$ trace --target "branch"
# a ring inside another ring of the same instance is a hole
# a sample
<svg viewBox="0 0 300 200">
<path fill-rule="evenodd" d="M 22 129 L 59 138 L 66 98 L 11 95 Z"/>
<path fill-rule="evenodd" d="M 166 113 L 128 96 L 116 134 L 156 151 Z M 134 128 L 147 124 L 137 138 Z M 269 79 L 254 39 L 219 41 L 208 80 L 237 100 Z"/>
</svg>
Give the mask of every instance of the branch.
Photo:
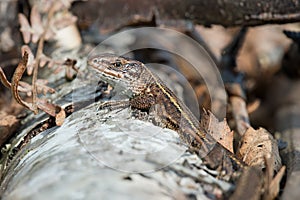
<svg viewBox="0 0 300 200">
<path fill-rule="evenodd" d="M 274 23 L 288 23 L 300 21 L 300 0 L 288 0 L 284 1 L 280 0 L 264 0 L 266 1 L 256 0 L 247 1 L 239 0 L 188 0 L 184 1 L 180 0 L 154 0 L 150 1 L 146 0 L 139 0 L 138 4 L 135 0 L 105 0 L 101 1 L 94 1 L 88 2 L 90 6 L 91 12 L 83 14 L 88 15 L 93 15 L 92 18 L 98 13 L 98 19 L 101 24 L 101 28 L 105 30 L 113 30 L 132 23 L 143 22 L 150 22 L 155 14 L 156 23 L 164 25 L 172 20 L 186 20 L 191 21 L 197 24 L 208 25 L 217 24 L 225 26 L 250 26 Z M 74 12 L 82 12 L 78 10 Z"/>
</svg>

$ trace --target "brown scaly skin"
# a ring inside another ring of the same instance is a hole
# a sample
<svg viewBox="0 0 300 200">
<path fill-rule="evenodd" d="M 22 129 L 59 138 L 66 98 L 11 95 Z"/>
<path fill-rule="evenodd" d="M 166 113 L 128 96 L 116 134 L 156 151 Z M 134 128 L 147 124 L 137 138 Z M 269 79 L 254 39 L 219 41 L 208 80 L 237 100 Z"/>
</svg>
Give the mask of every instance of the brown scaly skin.
<svg viewBox="0 0 300 200">
<path fill-rule="evenodd" d="M 192 150 L 198 153 L 207 163 L 212 168 L 221 167 L 230 173 L 234 171 L 240 172 L 246 165 L 236 157 L 219 143 L 209 134 L 202 128 L 200 127 L 197 119 L 191 112 L 162 81 L 155 75 L 141 62 L 109 54 L 104 55 L 95 56 L 87 60 L 88 64 L 93 68 L 109 83 L 112 84 L 117 91 L 121 91 L 129 97 L 129 101 L 123 104 L 134 108 L 147 111 L 153 108 L 160 119 L 160 123 L 166 127 L 178 132 L 182 141 L 186 143 L 190 148 Z M 109 102 L 105 106 L 112 106 Z"/>
</svg>

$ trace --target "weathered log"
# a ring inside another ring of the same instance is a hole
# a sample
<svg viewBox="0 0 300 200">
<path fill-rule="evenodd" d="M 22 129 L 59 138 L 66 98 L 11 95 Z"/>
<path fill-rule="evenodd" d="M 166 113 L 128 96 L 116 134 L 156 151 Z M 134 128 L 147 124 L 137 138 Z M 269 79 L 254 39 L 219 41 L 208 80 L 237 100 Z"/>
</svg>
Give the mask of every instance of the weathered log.
<svg viewBox="0 0 300 200">
<path fill-rule="evenodd" d="M 180 0 L 154 0 L 150 1 L 146 0 L 106 0 L 100 1 L 88 1 L 89 12 L 86 12 L 86 9 L 80 10 L 80 3 L 77 3 L 78 7 L 73 8 L 77 16 L 84 16 L 83 20 L 94 21 L 88 19 L 97 18 L 99 25 L 104 30 L 111 30 L 133 23 L 150 22 L 154 20 L 158 25 L 179 26 L 178 21 L 189 21 L 197 24 L 208 25 L 218 24 L 225 26 L 249 26 L 276 23 L 288 23 L 300 21 L 300 0 L 289 0 L 285 1 L 277 0 L 268 0 L 264 1 L 256 0 L 247 1 L 241 0 L 188 0 L 184 1 Z"/>
<path fill-rule="evenodd" d="M 10 149 L 3 153 L 3 157 L 1 161 L 1 175 L 0 192 L 2 199 L 71 199 L 75 198 L 94 199 L 114 199 L 118 198 L 127 199 L 176 199 L 191 198 L 204 199 L 210 196 L 218 196 L 226 194 L 233 189 L 230 183 L 222 181 L 211 175 L 218 173 L 206 168 L 197 156 L 186 152 L 186 147 L 182 144 L 176 132 L 158 127 L 149 122 L 132 118 L 132 109 L 127 109 L 110 111 L 97 109 L 99 104 L 95 99 L 105 98 L 105 89 L 112 90 L 104 84 L 97 85 L 99 78 L 92 73 L 87 73 L 83 64 L 80 68 L 80 74 L 70 83 L 62 81 L 63 76 L 52 75 L 49 79 L 55 80 L 54 87 L 63 89 L 48 97 L 63 107 L 69 106 L 72 102 L 75 111 L 67 118 L 61 127 L 51 125 L 51 119 L 46 114 L 42 113 L 36 116 L 30 115 L 23 121 L 24 125 L 10 144 Z M 144 115 L 146 119 L 151 116 Z"/>
</svg>

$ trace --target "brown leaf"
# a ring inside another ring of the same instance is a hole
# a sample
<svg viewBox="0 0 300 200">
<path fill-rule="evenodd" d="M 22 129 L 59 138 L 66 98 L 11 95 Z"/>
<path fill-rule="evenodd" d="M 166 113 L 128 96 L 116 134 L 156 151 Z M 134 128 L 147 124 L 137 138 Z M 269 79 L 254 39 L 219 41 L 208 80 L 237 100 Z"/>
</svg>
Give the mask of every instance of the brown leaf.
<svg viewBox="0 0 300 200">
<path fill-rule="evenodd" d="M 45 112 L 50 115 L 50 116 L 55 117 L 56 124 L 57 126 L 61 126 L 63 124 L 65 117 L 66 119 L 66 114 L 64 110 L 59 106 L 48 102 L 47 100 L 43 99 L 37 99 L 37 107 L 41 110 Z"/>
<path fill-rule="evenodd" d="M 43 93 L 45 95 L 47 93 L 55 93 L 55 90 L 52 88 L 48 86 L 47 87 L 48 82 L 47 80 L 39 79 L 38 79 L 36 83 L 37 85 L 37 93 Z M 32 85 L 29 84 L 25 82 L 20 81 L 19 84 L 18 90 L 19 92 L 23 92 L 27 93 L 27 96 L 31 96 L 32 94 Z"/>
<path fill-rule="evenodd" d="M 49 12 L 50 9 L 53 4 L 53 2 L 56 0 L 43 0 L 38 4 L 36 5 L 38 5 L 38 9 L 41 13 L 45 13 Z"/>
<path fill-rule="evenodd" d="M 218 142 L 226 148 L 233 153 L 233 131 L 231 131 L 225 119 L 223 121 L 219 122 L 219 121 L 209 110 L 208 112 L 204 110 L 204 113 L 201 118 L 200 125 L 203 128 L 208 131 L 208 133 L 212 135 Z"/>
<path fill-rule="evenodd" d="M 53 68 L 55 66 L 55 62 L 52 60 L 50 60 L 48 64 L 48 68 Z"/>
<path fill-rule="evenodd" d="M 60 111 L 56 114 L 55 119 L 56 124 L 57 126 L 61 126 L 63 123 L 66 117 L 66 113 L 65 113 L 64 109 L 60 108 Z"/>
<path fill-rule="evenodd" d="M 40 60 L 39 65 L 40 67 L 44 67 L 48 62 L 48 60 L 43 57 L 41 57 Z"/>
<path fill-rule="evenodd" d="M 31 96 L 32 90 L 32 86 L 29 84 L 25 82 L 21 81 L 20 80 L 18 90 L 19 92 L 23 92 L 27 94 L 27 96 Z"/>
<path fill-rule="evenodd" d="M 55 1 L 53 4 L 55 12 L 56 11 L 64 9 L 66 9 L 70 8 L 71 4 L 73 1 L 74 0 L 61 0 L 59 1 Z"/>
<path fill-rule="evenodd" d="M 32 28 L 32 42 L 35 43 L 39 40 L 44 30 L 42 22 L 40 13 L 39 13 L 36 5 L 34 5 L 31 10 L 30 20 Z"/>
<path fill-rule="evenodd" d="M 45 35 L 45 40 L 48 40 L 53 39 L 56 34 L 53 27 L 50 25 L 50 26 L 47 30 L 46 34 Z"/>
<path fill-rule="evenodd" d="M 13 96 L 18 103 L 23 106 L 31 110 L 33 110 L 32 108 L 32 104 L 26 102 L 22 100 L 18 92 L 18 89 L 19 83 L 26 69 L 27 64 L 28 60 L 28 54 L 29 53 L 25 52 L 14 73 L 11 84 L 11 91 Z"/>
<path fill-rule="evenodd" d="M 241 159 L 247 164 L 251 166 L 258 166 L 262 169 L 266 167 L 265 158 L 269 158 L 273 161 L 274 170 L 277 171 L 280 169 L 281 165 L 281 158 L 280 158 L 278 149 L 277 142 L 270 133 L 266 130 L 262 128 L 255 130 L 251 127 L 245 132 L 245 133 L 243 137 L 239 146 L 238 153 L 237 153 L 239 158 Z"/>
<path fill-rule="evenodd" d="M 44 54 L 42 54 L 40 58 L 40 64 L 39 62 L 40 67 L 44 67 L 47 63 L 51 61 L 51 58 L 50 58 Z"/>
<path fill-rule="evenodd" d="M 67 80 L 73 80 L 74 78 L 74 74 L 72 70 L 74 70 L 77 74 L 79 71 L 75 66 L 77 62 L 78 61 L 74 59 L 70 59 L 68 58 L 64 63 L 64 64 L 66 67 L 66 74 L 65 76 Z"/>
<path fill-rule="evenodd" d="M 18 16 L 19 22 L 21 26 L 20 30 L 22 33 L 23 39 L 26 44 L 30 42 L 31 34 L 31 30 L 32 30 L 28 21 L 25 15 L 21 13 L 19 13 Z"/>
<path fill-rule="evenodd" d="M 52 67 L 55 66 L 54 69 L 56 69 L 52 72 L 55 74 L 57 74 L 61 72 L 64 68 L 62 64 L 60 63 L 58 63 L 54 62 Z"/>
<path fill-rule="evenodd" d="M 50 116 L 55 117 L 56 113 L 56 105 L 53 104 L 48 102 L 48 101 L 44 99 L 39 99 L 38 97 L 37 102 L 37 107 L 41 110 L 45 112 L 50 115 Z"/>
<path fill-rule="evenodd" d="M 54 27 L 56 27 L 56 29 L 59 29 L 64 28 L 75 23 L 77 21 L 77 17 L 68 12 L 66 13 L 65 13 L 59 17 L 58 17 L 52 22 Z"/>
<path fill-rule="evenodd" d="M 44 96 L 46 93 L 55 93 L 55 90 L 52 88 L 48 86 L 47 87 L 48 81 L 43 79 L 38 79 L 37 82 L 37 87 L 38 93 L 39 93 L 43 92 Z"/>
<path fill-rule="evenodd" d="M 27 94 L 27 96 L 30 96 L 32 91 L 31 91 L 32 89 L 31 85 L 25 82 L 19 81 L 18 90 L 20 92 L 28 93 Z M 10 89 L 11 89 L 11 84 L 7 79 L 3 71 L 2 70 L 1 66 L 0 68 L 0 79 L 1 81 L 5 86 L 6 87 Z"/>
<path fill-rule="evenodd" d="M 61 0 L 61 1 L 63 4 L 65 9 L 67 9 L 71 7 L 72 2 L 74 2 L 74 0 Z"/>
<path fill-rule="evenodd" d="M 34 63 L 35 61 L 34 56 L 29 46 L 27 45 L 23 45 L 21 48 L 22 55 L 24 55 L 25 52 L 29 53 L 28 54 L 27 70 L 27 74 L 30 75 L 32 74 L 33 70 Z"/>
</svg>

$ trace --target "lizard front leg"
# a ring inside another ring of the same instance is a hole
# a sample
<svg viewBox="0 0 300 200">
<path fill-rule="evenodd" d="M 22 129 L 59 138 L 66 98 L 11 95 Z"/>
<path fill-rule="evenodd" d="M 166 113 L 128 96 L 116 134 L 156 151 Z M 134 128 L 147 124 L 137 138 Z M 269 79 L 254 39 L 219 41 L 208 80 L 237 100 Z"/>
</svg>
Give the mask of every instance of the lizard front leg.
<svg viewBox="0 0 300 200">
<path fill-rule="evenodd" d="M 150 95 L 146 96 L 140 95 L 141 96 L 136 96 L 130 99 L 130 105 L 133 109 L 134 108 L 144 111 L 148 111 L 147 112 L 149 111 L 151 107 L 155 105 L 155 100 L 152 95 L 151 97 Z"/>
<path fill-rule="evenodd" d="M 107 109 L 110 111 L 119 109 L 123 109 L 129 107 L 130 105 L 130 100 L 128 99 L 124 99 L 126 100 L 113 100 L 102 102 L 99 104 L 98 110 Z"/>
</svg>

